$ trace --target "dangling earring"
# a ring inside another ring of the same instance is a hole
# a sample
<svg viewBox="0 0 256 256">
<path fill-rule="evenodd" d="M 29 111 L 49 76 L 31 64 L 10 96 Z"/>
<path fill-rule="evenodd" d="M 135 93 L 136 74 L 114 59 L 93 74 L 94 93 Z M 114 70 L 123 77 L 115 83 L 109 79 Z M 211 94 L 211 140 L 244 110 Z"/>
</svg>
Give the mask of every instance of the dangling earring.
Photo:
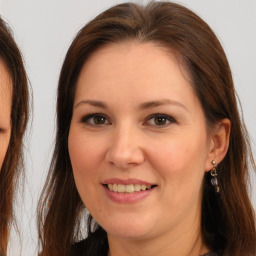
<svg viewBox="0 0 256 256">
<path fill-rule="evenodd" d="M 211 184 L 215 187 L 215 190 L 218 194 L 220 190 L 217 177 L 217 172 L 216 168 L 217 166 L 215 161 L 213 159 L 212 163 L 214 166 L 210 172 L 211 176 L 212 176 L 211 180 Z"/>
</svg>

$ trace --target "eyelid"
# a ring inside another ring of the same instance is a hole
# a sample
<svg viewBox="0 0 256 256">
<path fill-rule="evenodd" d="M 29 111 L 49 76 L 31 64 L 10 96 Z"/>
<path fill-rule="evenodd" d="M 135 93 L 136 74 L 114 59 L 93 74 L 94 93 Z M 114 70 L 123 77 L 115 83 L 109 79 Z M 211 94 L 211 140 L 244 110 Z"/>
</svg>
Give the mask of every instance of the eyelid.
<svg viewBox="0 0 256 256">
<path fill-rule="evenodd" d="M 160 113 L 156 113 L 151 115 L 147 118 L 146 122 L 147 122 L 153 118 L 160 117 L 164 118 L 170 122 L 169 124 L 161 125 L 151 125 L 154 126 L 158 126 L 156 127 L 161 128 L 166 127 L 170 125 L 170 123 L 177 123 L 177 121 L 171 116 L 166 114 Z"/>
<path fill-rule="evenodd" d="M 8 130 L 0 127 L 0 133 L 3 133 L 7 131 Z"/>
<path fill-rule="evenodd" d="M 92 124 L 88 122 L 87 121 L 91 118 L 99 116 L 99 117 L 103 117 L 109 122 L 106 124 L 111 124 L 111 122 L 109 118 L 105 115 L 101 113 L 93 113 L 91 114 L 85 115 L 82 117 L 80 122 L 82 123 L 86 123 L 90 125 L 101 126 L 101 125 Z"/>
<path fill-rule="evenodd" d="M 156 113 L 149 115 L 144 123 L 145 124 L 147 124 L 151 126 L 155 126 L 159 128 L 163 128 L 168 126 L 171 124 L 177 123 L 177 121 L 171 116 L 167 114 L 159 113 Z M 88 114 L 83 116 L 80 121 L 82 123 L 94 126 L 100 126 L 107 125 L 111 124 L 111 120 L 109 117 L 102 113 L 91 113 L 93 114 Z M 158 118 L 156 117 L 165 119 L 169 122 L 166 124 L 161 125 L 153 124 L 149 124 L 149 121 L 154 118 Z M 90 118 L 94 118 L 95 117 L 102 117 L 106 119 L 107 123 L 101 124 L 95 124 L 91 123 L 88 121 Z"/>
</svg>

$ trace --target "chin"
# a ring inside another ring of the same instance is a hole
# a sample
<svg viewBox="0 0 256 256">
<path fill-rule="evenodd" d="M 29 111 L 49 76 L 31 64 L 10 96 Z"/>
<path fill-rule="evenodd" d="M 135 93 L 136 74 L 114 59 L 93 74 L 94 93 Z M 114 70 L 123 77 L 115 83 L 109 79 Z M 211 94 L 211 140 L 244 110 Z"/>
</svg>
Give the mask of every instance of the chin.
<svg viewBox="0 0 256 256">
<path fill-rule="evenodd" d="M 131 221 L 127 222 L 128 221 L 123 221 L 122 223 L 118 222 L 113 223 L 112 225 L 108 225 L 102 226 L 106 231 L 108 234 L 109 235 L 125 239 L 139 239 L 148 237 L 150 235 L 152 228 L 150 227 L 152 226 L 145 223 L 134 223 L 136 222 L 131 223 Z"/>
</svg>

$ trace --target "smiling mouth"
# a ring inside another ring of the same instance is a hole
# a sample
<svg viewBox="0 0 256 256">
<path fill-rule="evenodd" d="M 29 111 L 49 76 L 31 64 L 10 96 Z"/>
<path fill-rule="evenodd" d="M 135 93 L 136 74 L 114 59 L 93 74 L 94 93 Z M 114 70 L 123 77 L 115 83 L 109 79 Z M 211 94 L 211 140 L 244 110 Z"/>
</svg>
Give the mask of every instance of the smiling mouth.
<svg viewBox="0 0 256 256">
<path fill-rule="evenodd" d="M 120 193 L 133 193 L 143 191 L 149 190 L 155 187 L 156 187 L 156 185 L 132 184 L 125 185 L 123 184 L 105 184 L 105 185 L 108 189 L 109 190 L 113 192 Z"/>
</svg>

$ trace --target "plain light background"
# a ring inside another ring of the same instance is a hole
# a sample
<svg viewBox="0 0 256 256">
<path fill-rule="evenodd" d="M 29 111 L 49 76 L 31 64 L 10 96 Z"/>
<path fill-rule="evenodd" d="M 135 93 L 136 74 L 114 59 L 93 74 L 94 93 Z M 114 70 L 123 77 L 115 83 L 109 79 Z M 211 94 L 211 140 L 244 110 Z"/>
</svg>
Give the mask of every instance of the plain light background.
<svg viewBox="0 0 256 256">
<path fill-rule="evenodd" d="M 18 198 L 16 215 L 20 223 L 20 234 L 22 245 L 22 249 L 18 236 L 13 235 L 8 256 L 14 256 L 18 255 L 27 256 L 37 255 L 37 240 L 36 221 L 35 217 L 37 201 L 47 173 L 53 148 L 55 120 L 56 91 L 59 72 L 66 52 L 73 38 L 80 28 L 91 19 L 102 11 L 111 6 L 126 1 L 106 0 L 95 0 L 91 1 L 85 0 L 0 0 L 0 14 L 9 24 L 13 30 L 14 36 L 23 54 L 33 93 L 33 117 L 31 129 L 28 135 L 26 157 L 26 173 L 25 190 L 22 197 Z M 199 14 L 213 29 L 221 41 L 230 63 L 237 92 L 240 98 L 244 113 L 244 118 L 253 142 L 254 157 L 256 150 L 256 105 L 255 101 L 256 95 L 256 0 L 181 0 L 176 2 L 183 4 Z M 254 176 L 253 183 L 252 202 L 256 208 L 256 185 Z M 147 1 L 136 1 L 140 3 L 147 3 Z"/>
</svg>

